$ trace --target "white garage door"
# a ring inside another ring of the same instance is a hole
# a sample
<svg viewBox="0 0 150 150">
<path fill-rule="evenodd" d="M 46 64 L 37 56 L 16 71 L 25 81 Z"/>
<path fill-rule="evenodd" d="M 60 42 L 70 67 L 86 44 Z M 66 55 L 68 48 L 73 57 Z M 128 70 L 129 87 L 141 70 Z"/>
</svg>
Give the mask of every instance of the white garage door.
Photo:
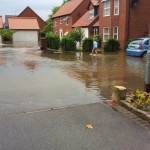
<svg viewBox="0 0 150 150">
<path fill-rule="evenodd" d="M 38 32 L 36 31 L 16 31 L 13 35 L 13 45 L 17 47 L 31 47 L 38 46 Z"/>
</svg>

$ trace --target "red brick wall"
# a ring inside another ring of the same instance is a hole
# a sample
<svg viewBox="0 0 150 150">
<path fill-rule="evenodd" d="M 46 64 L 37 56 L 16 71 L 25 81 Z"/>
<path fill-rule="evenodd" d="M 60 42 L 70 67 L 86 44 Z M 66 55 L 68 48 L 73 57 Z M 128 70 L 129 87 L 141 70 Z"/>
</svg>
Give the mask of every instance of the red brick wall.
<svg viewBox="0 0 150 150">
<path fill-rule="evenodd" d="M 149 35 L 150 18 L 150 0 L 139 0 L 139 4 L 134 8 L 131 8 L 130 11 L 130 15 L 129 32 L 129 36 L 130 38 L 145 37 Z"/>
<path fill-rule="evenodd" d="M 111 4 L 111 15 L 107 17 L 103 17 L 103 3 L 100 3 L 100 10 L 99 14 L 100 18 L 99 20 L 100 22 L 100 33 L 102 36 L 103 38 L 103 27 L 110 27 L 110 37 L 113 37 L 113 28 L 114 26 L 118 26 L 119 28 L 119 40 L 121 45 L 121 49 L 124 49 L 125 41 L 130 38 L 132 38 L 143 37 L 148 36 L 149 31 L 150 19 L 150 0 L 139 0 L 139 5 L 133 8 L 129 7 L 129 0 L 120 0 L 119 16 L 115 16 L 114 13 L 114 0 L 110 0 Z"/>
<path fill-rule="evenodd" d="M 46 24 L 46 22 L 41 19 L 30 7 L 28 7 L 24 9 L 18 16 L 19 17 L 36 17 L 40 28 L 41 30 Z"/>
<path fill-rule="evenodd" d="M 114 15 L 114 0 L 110 0 L 110 16 L 104 17 L 103 16 L 103 3 L 100 3 L 100 9 L 99 14 L 100 20 L 99 18 L 100 24 L 100 33 L 103 39 L 103 27 L 109 27 L 110 35 L 110 37 L 113 37 L 113 27 L 117 26 L 119 31 L 118 34 L 118 38 L 121 45 L 121 49 L 124 49 L 124 45 L 127 38 L 127 29 L 128 31 L 127 27 L 128 23 L 127 23 L 128 18 L 127 13 L 128 15 L 128 0 L 120 0 L 119 7 L 119 15 Z"/>
<path fill-rule="evenodd" d="M 57 31 L 58 35 L 61 28 L 63 30 L 63 34 L 67 31 L 69 31 L 73 28 L 71 28 L 74 23 L 84 15 L 87 10 L 87 8 L 89 4 L 90 0 L 83 0 L 81 4 L 72 12 L 73 13 L 69 15 L 63 16 L 62 15 L 62 19 L 66 18 L 68 16 L 69 18 L 69 25 L 66 25 L 65 21 L 63 20 L 61 25 L 60 23 L 60 17 L 55 18 L 51 19 L 53 20 L 53 32 L 56 33 Z M 55 26 L 55 19 L 57 19 L 57 26 Z"/>
</svg>

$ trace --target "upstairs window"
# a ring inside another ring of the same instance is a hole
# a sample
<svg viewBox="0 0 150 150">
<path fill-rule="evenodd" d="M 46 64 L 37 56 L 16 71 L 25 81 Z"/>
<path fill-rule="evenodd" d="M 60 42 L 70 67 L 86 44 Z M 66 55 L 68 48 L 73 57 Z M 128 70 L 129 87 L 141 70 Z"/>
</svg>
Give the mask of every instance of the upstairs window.
<svg viewBox="0 0 150 150">
<path fill-rule="evenodd" d="M 113 30 L 113 38 L 118 40 L 118 27 L 114 27 Z"/>
<path fill-rule="evenodd" d="M 119 0 L 114 0 L 114 15 L 119 15 Z"/>
<path fill-rule="evenodd" d="M 69 25 L 69 17 L 66 17 L 66 25 Z"/>
<path fill-rule="evenodd" d="M 94 9 L 90 9 L 92 10 L 89 10 L 89 19 L 95 18 L 94 17 Z"/>
<path fill-rule="evenodd" d="M 103 15 L 106 16 L 110 16 L 110 0 L 107 0 L 103 2 L 104 10 L 103 14 L 104 13 Z"/>
<path fill-rule="evenodd" d="M 55 26 L 57 26 L 57 19 L 55 19 L 54 22 L 55 22 Z"/>
</svg>

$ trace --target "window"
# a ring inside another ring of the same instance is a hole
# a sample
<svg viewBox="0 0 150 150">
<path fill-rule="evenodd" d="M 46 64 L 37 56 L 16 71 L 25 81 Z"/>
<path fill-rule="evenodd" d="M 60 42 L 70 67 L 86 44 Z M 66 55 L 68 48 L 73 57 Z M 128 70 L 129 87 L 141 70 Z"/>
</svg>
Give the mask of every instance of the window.
<svg viewBox="0 0 150 150">
<path fill-rule="evenodd" d="M 66 17 L 66 25 L 69 25 L 69 17 Z"/>
<path fill-rule="evenodd" d="M 103 30 L 103 42 L 106 42 L 109 37 L 109 27 L 104 27 Z"/>
<path fill-rule="evenodd" d="M 60 19 L 60 24 L 62 24 L 62 16 Z"/>
<path fill-rule="evenodd" d="M 103 2 L 104 6 L 104 16 L 110 16 L 110 0 L 105 1 Z"/>
<path fill-rule="evenodd" d="M 90 9 L 92 10 L 89 10 L 89 19 L 95 18 L 94 17 L 94 9 Z"/>
<path fill-rule="evenodd" d="M 55 21 L 55 26 L 57 26 L 57 19 L 55 19 L 55 20 L 54 23 Z"/>
<path fill-rule="evenodd" d="M 114 27 L 113 30 L 113 38 L 118 40 L 118 27 Z"/>
<path fill-rule="evenodd" d="M 114 15 L 119 15 L 119 0 L 114 0 Z"/>
<path fill-rule="evenodd" d="M 94 35 L 98 35 L 98 28 L 94 28 Z"/>
<path fill-rule="evenodd" d="M 145 45 L 149 45 L 149 41 L 148 39 L 145 43 Z"/>
</svg>

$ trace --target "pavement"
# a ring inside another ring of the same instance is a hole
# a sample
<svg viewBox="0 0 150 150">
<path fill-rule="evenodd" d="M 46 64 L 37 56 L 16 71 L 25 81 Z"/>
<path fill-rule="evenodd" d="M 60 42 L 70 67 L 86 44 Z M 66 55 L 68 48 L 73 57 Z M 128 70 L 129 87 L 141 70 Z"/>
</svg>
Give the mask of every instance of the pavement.
<svg viewBox="0 0 150 150">
<path fill-rule="evenodd" d="M 76 106 L 50 110 L 45 110 L 29 112 L 17 114 L 5 115 L 0 116 L 0 150 L 150 150 L 150 130 L 142 127 L 133 120 L 132 119 L 113 109 L 104 103 L 94 103 L 96 104 L 91 104 Z M 87 128 L 87 124 L 92 125 L 93 129 Z"/>
</svg>

